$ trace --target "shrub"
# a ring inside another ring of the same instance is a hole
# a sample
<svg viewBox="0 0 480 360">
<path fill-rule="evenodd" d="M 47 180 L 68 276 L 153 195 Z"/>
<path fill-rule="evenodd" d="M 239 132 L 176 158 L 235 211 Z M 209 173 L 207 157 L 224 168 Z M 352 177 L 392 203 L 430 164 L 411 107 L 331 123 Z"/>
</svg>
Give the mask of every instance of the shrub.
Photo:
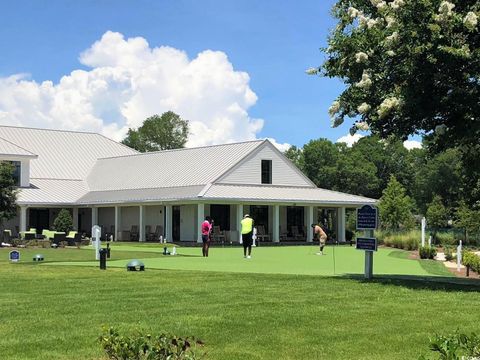
<svg viewBox="0 0 480 360">
<path fill-rule="evenodd" d="M 462 334 L 457 331 L 453 334 L 447 336 L 435 335 L 430 341 L 429 347 L 431 351 L 437 355 L 433 358 L 428 358 L 424 356 L 420 356 L 419 360 L 435 359 L 442 360 L 478 359 L 480 356 L 480 337 L 474 333 L 470 335 Z"/>
<path fill-rule="evenodd" d="M 453 256 L 453 252 L 451 248 L 452 247 L 446 246 L 444 249 L 445 259 L 448 261 L 452 261 L 454 257 Z"/>
<path fill-rule="evenodd" d="M 437 252 L 435 247 L 424 246 L 419 248 L 419 255 L 421 259 L 434 259 L 435 255 L 436 257 Z"/>
<path fill-rule="evenodd" d="M 201 359 L 201 355 L 198 348 L 203 345 L 201 341 L 189 337 L 183 338 L 167 334 L 161 334 L 157 336 L 142 333 L 137 331 L 129 335 L 120 335 L 118 331 L 112 327 L 104 327 L 103 332 L 99 340 L 108 358 L 114 360 L 194 360 Z"/>
<path fill-rule="evenodd" d="M 463 265 L 478 273 L 480 273 L 480 257 L 478 256 L 474 253 L 470 251 L 466 251 L 463 255 L 462 260 Z"/>
<path fill-rule="evenodd" d="M 71 216 L 69 211 L 65 209 L 62 209 L 59 213 L 55 219 L 53 223 L 53 230 L 60 232 L 65 232 L 67 235 L 69 231 L 73 230 L 73 221 L 72 216 Z"/>
<path fill-rule="evenodd" d="M 437 242 L 443 246 L 448 246 L 448 245 L 452 246 L 456 245 L 458 241 L 455 238 L 454 234 L 451 232 L 437 232 L 435 235 Z"/>
<path fill-rule="evenodd" d="M 419 240 L 421 236 L 419 231 L 412 230 L 407 232 L 393 232 L 389 233 L 383 232 L 376 232 L 377 238 L 379 233 L 383 239 L 383 245 L 387 246 L 407 250 L 414 250 L 418 249 L 419 244 Z"/>
</svg>

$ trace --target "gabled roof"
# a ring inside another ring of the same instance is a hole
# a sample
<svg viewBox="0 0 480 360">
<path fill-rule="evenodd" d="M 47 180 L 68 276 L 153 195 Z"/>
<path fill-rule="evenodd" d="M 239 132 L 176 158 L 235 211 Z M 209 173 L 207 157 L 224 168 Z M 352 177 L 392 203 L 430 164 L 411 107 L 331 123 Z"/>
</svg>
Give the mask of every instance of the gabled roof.
<svg viewBox="0 0 480 360">
<path fill-rule="evenodd" d="M 28 128 L 5 126 L 0 126 L 0 137 L 23 148 L 27 151 L 38 155 L 38 158 L 31 162 L 30 169 L 31 178 L 62 179 L 85 179 L 98 158 L 102 157 L 128 155 L 137 153 L 135 150 L 95 133 Z"/>
<path fill-rule="evenodd" d="M 0 137 L 0 156 L 4 155 L 14 157 L 21 157 L 36 158 L 37 156 L 38 155 L 32 153 L 21 147 L 7 140 Z"/>
<path fill-rule="evenodd" d="M 257 147 L 264 142 L 260 140 L 237 143 L 163 151 L 116 157 L 102 159 L 98 160 L 87 178 L 88 186 L 91 191 L 113 191 L 131 189 L 145 189 L 205 185 L 215 180 Z"/>
</svg>

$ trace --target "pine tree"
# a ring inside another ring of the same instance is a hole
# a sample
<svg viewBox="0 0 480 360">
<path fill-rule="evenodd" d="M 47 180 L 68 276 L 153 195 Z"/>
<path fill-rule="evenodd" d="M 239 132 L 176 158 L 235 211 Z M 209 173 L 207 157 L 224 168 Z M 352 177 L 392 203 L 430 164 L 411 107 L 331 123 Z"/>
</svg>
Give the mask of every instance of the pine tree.
<svg viewBox="0 0 480 360">
<path fill-rule="evenodd" d="M 59 213 L 55 219 L 53 223 L 53 227 L 54 231 L 65 232 L 67 235 L 69 231 L 73 230 L 73 222 L 72 217 L 69 211 L 65 209 L 62 209 Z"/>
<path fill-rule="evenodd" d="M 443 204 L 442 199 L 439 195 L 435 195 L 432 201 L 428 206 L 426 216 L 428 225 L 436 229 L 446 227 L 447 223 L 447 219 L 448 215 L 447 210 Z"/>
<path fill-rule="evenodd" d="M 402 185 L 397 180 L 394 176 L 391 176 L 388 184 L 382 195 L 379 205 L 380 215 L 382 226 L 388 229 L 395 230 L 399 229 L 402 225 L 406 227 L 410 226 L 412 222 L 412 201 L 409 196 L 406 195 L 406 191 Z"/>
</svg>

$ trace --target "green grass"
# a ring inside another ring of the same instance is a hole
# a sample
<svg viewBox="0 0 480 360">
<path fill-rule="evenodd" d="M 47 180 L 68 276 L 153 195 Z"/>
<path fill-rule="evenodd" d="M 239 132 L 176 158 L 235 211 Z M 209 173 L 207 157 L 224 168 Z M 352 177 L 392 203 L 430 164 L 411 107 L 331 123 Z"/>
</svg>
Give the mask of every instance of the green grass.
<svg viewBox="0 0 480 360">
<path fill-rule="evenodd" d="M 328 249 L 328 256 L 315 256 L 310 247 L 255 248 L 252 261 L 244 260 L 239 248 L 225 249 L 213 248 L 211 258 L 205 259 L 191 256 L 165 257 L 158 255 L 159 247 L 126 245 L 112 249 L 113 262 L 135 257 L 157 262 L 164 268 L 171 265 L 174 269 L 159 270 L 148 267 L 146 272 L 127 272 L 124 268 L 110 268 L 106 271 L 84 266 L 50 266 L 53 262 L 69 260 L 71 265 L 90 260 L 94 250 L 62 249 L 20 250 L 26 260 L 41 252 L 51 264 L 7 263 L 7 250 L 0 250 L 0 352 L 2 359 L 101 359 L 103 354 L 96 340 L 100 333 L 102 324 L 116 325 L 123 329 L 141 328 L 156 332 L 164 330 L 181 335 L 195 335 L 205 341 L 209 359 L 399 359 L 416 358 L 428 349 L 428 337 L 437 332 L 446 333 L 459 328 L 464 332 L 478 331 L 477 307 L 480 300 L 480 286 L 477 280 L 460 283 L 459 279 L 431 276 L 435 281 L 421 281 L 437 270 L 424 269 L 418 261 L 405 258 L 405 252 L 385 250 L 375 254 L 376 269 L 392 274 L 398 273 L 388 268 L 404 270 L 410 266 L 410 274 L 377 276 L 373 282 L 365 282 L 350 269 L 361 273 L 362 253 L 349 248 L 336 249 L 337 265 L 344 275 L 333 276 L 311 276 L 317 273 L 333 273 L 328 264 L 332 250 Z M 300 272 L 293 274 L 278 274 L 282 268 L 291 269 L 294 265 Z M 187 255 L 199 254 L 200 249 L 181 248 L 181 252 Z M 220 271 L 202 271 L 211 266 Z M 315 265 L 314 272 L 305 271 Z M 296 264 L 289 262 L 292 257 L 296 259 Z M 273 260 L 280 257 L 280 264 Z"/>
</svg>

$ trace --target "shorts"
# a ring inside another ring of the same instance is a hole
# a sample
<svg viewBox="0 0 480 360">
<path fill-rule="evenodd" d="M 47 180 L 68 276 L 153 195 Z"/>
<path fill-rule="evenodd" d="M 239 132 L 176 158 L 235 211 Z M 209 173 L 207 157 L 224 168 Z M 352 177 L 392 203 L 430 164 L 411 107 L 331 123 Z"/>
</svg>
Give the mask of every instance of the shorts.
<svg viewBox="0 0 480 360">
<path fill-rule="evenodd" d="M 327 236 L 321 236 L 320 239 L 320 243 L 321 245 L 325 245 L 327 238 Z"/>
<path fill-rule="evenodd" d="M 252 246 L 253 242 L 252 237 L 252 232 L 250 232 L 246 234 L 242 234 L 242 238 L 243 246 L 246 247 Z"/>
<path fill-rule="evenodd" d="M 202 241 L 204 244 L 208 242 L 210 242 L 210 238 L 209 235 L 202 235 Z"/>
</svg>

